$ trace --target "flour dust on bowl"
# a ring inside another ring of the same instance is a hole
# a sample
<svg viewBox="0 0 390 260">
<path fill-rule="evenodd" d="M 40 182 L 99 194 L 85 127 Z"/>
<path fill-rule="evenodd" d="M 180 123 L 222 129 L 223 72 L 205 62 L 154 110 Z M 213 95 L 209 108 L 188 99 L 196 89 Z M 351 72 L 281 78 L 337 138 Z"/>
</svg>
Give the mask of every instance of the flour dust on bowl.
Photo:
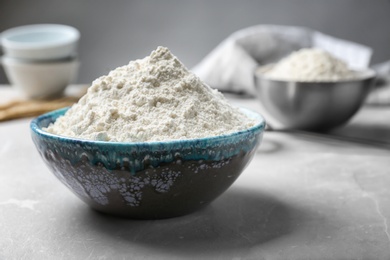
<svg viewBox="0 0 390 260">
<path fill-rule="evenodd" d="M 55 135 L 42 130 L 66 112 L 66 108 L 40 116 L 31 122 L 31 128 L 33 140 L 42 158 L 55 176 L 82 200 L 96 210 L 110 214 L 140 219 L 153 219 L 173 217 L 188 214 L 205 206 L 215 199 L 233 184 L 250 161 L 254 155 L 257 147 L 261 141 L 265 125 L 263 118 L 257 114 L 248 110 L 243 110 L 245 114 L 256 120 L 256 124 L 251 128 L 230 134 L 206 138 L 153 142 L 110 142 L 85 140 Z"/>
<path fill-rule="evenodd" d="M 53 173 L 71 190 L 80 198 L 94 209 L 106 213 L 140 219 L 152 219 L 172 217 L 187 214 L 203 207 L 223 193 L 238 177 L 254 155 L 263 135 L 265 123 L 262 117 L 256 113 L 231 106 L 222 94 L 206 85 L 165 48 L 160 47 L 144 59 L 130 62 L 127 66 L 120 67 L 95 80 L 85 95 L 78 103 L 69 108 L 52 112 L 41 116 L 31 122 L 31 131 L 33 140 L 42 157 Z"/>
</svg>

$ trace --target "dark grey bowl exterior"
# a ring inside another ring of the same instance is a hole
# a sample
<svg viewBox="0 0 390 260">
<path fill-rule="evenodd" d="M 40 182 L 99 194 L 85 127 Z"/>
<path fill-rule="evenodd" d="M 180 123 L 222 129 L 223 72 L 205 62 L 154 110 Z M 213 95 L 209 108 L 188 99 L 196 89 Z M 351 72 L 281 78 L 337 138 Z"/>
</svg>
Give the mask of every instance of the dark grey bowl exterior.
<svg viewBox="0 0 390 260">
<path fill-rule="evenodd" d="M 375 77 L 374 73 L 368 73 L 367 77 L 355 80 L 331 82 L 299 82 L 275 80 L 269 79 L 265 77 L 260 73 L 256 72 L 254 77 L 257 94 L 260 104 L 266 111 L 286 128 L 309 130 L 327 130 L 345 123 L 357 112 L 363 103 L 373 84 Z"/>
<path fill-rule="evenodd" d="M 224 136 L 199 139 L 161 142 L 129 143 L 104 142 L 83 140 L 58 136 L 45 132 L 42 128 L 55 121 L 57 117 L 65 113 L 66 108 L 43 115 L 32 121 L 31 126 L 32 138 L 42 158 L 49 168 L 58 179 L 82 200 L 94 209 L 104 213 L 139 219 L 155 219 L 173 217 L 190 213 L 204 207 L 220 195 L 235 181 L 252 158 L 264 132 L 265 122 L 260 116 L 247 110 L 246 114 L 258 119 L 258 124 L 247 130 Z"/>
</svg>

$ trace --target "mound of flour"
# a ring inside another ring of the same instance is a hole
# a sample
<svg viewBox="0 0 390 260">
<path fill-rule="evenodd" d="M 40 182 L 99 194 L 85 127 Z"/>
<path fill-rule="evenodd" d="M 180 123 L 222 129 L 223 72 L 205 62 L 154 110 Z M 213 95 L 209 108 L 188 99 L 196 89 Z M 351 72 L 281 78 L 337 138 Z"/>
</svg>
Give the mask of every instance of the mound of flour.
<svg viewBox="0 0 390 260">
<path fill-rule="evenodd" d="M 323 50 L 315 48 L 307 48 L 294 52 L 287 57 L 278 62 L 273 68 L 265 73 L 266 77 L 278 80 L 310 81 L 333 81 L 349 79 L 353 79 L 355 75 L 348 67 L 345 62 L 333 56 L 329 53 Z"/>
<path fill-rule="evenodd" d="M 229 104 L 222 94 L 206 85 L 196 76 L 185 68 L 181 62 L 166 48 L 159 47 L 149 55 L 143 59 L 132 61 L 126 66 L 120 67 L 95 80 L 84 96 L 53 124 L 46 128 L 48 132 L 60 135 L 92 140 L 130 142 L 201 138 L 225 134 L 249 128 L 254 125 L 254 121 Z"/>
</svg>

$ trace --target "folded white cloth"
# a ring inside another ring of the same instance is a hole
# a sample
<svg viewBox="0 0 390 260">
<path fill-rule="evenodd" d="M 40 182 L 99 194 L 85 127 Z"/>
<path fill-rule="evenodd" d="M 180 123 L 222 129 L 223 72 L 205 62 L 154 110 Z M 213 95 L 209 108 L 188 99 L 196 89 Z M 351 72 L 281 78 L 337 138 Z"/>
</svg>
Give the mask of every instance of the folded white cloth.
<svg viewBox="0 0 390 260">
<path fill-rule="evenodd" d="M 222 42 L 213 50 L 198 64 L 192 69 L 202 80 L 211 86 L 220 90 L 255 95 L 254 79 L 253 79 L 255 70 L 258 66 L 276 62 L 294 51 L 304 48 L 317 47 L 326 50 L 335 56 L 345 61 L 351 68 L 358 69 L 368 68 L 372 53 L 372 49 L 366 46 L 340 39 L 335 38 L 307 28 L 287 26 L 271 25 L 258 25 L 238 31 L 234 33 Z"/>
</svg>

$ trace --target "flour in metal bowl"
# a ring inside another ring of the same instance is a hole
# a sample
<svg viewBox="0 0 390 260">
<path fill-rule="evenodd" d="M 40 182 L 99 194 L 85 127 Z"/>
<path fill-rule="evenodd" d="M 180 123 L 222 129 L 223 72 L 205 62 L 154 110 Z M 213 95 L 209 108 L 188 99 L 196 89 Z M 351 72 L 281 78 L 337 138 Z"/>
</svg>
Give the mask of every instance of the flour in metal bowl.
<svg viewBox="0 0 390 260">
<path fill-rule="evenodd" d="M 342 60 L 336 57 L 324 50 L 316 48 L 305 48 L 292 53 L 277 63 L 264 73 L 267 78 L 275 80 L 295 81 L 306 82 L 322 82 L 326 81 L 331 82 L 342 80 L 352 80 L 357 76 L 355 72 L 349 69 L 348 65 Z"/>
</svg>

